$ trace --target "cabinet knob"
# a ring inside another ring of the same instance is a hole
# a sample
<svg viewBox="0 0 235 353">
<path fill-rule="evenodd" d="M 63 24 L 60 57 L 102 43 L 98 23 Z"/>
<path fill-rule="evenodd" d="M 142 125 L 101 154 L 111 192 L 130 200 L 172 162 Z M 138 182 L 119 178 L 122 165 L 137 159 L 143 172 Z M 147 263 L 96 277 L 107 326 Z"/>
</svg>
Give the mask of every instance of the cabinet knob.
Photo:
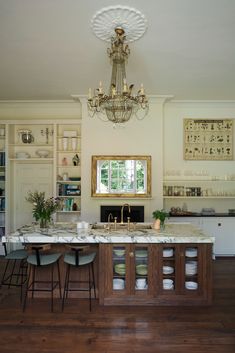
<svg viewBox="0 0 235 353">
<path fill-rule="evenodd" d="M 219 228 L 221 225 L 221 223 L 218 223 Z"/>
<path fill-rule="evenodd" d="M 130 257 L 134 257 L 134 252 L 130 252 L 129 255 Z"/>
</svg>

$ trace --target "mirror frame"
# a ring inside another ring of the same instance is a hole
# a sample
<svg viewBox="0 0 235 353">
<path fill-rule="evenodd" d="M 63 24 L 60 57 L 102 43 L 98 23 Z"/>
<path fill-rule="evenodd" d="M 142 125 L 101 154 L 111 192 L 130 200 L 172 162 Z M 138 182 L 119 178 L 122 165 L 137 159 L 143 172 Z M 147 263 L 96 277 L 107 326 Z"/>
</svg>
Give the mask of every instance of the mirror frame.
<svg viewBox="0 0 235 353">
<path fill-rule="evenodd" d="M 92 156 L 91 167 L 91 197 L 110 198 L 150 198 L 151 196 L 151 156 L 141 155 L 94 155 Z M 133 193 L 97 193 L 97 162 L 101 160 L 143 160 L 147 162 L 147 190 L 146 192 L 141 194 Z"/>
</svg>

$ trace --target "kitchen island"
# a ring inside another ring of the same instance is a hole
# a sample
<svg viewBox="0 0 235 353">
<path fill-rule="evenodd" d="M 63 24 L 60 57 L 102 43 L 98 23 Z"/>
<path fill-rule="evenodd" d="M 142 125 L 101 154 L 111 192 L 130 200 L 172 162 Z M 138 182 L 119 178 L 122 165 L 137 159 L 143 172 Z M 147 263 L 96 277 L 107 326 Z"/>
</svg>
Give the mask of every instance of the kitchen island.
<svg viewBox="0 0 235 353">
<path fill-rule="evenodd" d="M 206 235 L 198 228 L 188 223 L 166 224 L 164 229 L 159 231 L 152 229 L 146 224 L 138 224 L 132 229 L 106 229 L 101 224 L 85 229 L 77 229 L 76 224 L 64 224 L 60 223 L 47 230 L 42 230 L 35 225 L 25 226 L 4 238 L 3 240 L 8 242 L 29 244 L 38 243 L 50 243 L 60 251 L 65 252 L 65 244 L 76 243 L 87 243 L 96 248 L 98 254 L 96 263 L 97 281 L 99 292 L 99 303 L 104 305 L 209 305 L 212 300 L 212 249 L 214 238 Z"/>
</svg>

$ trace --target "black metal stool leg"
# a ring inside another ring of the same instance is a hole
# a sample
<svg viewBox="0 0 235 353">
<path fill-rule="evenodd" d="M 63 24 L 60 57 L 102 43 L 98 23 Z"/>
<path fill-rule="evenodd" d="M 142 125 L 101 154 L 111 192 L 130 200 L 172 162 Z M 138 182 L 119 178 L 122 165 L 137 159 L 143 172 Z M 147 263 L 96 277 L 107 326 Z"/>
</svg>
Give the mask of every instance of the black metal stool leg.
<svg viewBox="0 0 235 353">
<path fill-rule="evenodd" d="M 1 283 L 4 284 L 5 280 L 5 276 L 7 272 L 7 270 L 10 260 L 7 260 L 7 261 L 4 271 Z"/>
<path fill-rule="evenodd" d="M 29 265 L 29 271 L 27 280 L 26 285 L 25 295 L 24 299 L 23 308 L 23 312 L 25 311 L 26 307 L 27 296 L 28 296 L 29 283 L 31 275 L 31 265 Z"/>
<path fill-rule="evenodd" d="M 69 276 L 69 265 L 67 265 L 66 273 L 65 278 L 64 288 L 62 302 L 62 312 L 64 309 L 64 305 L 66 293 L 68 284 Z"/>
<path fill-rule="evenodd" d="M 94 266 L 92 261 L 91 265 L 92 273 L 93 284 L 94 294 L 95 300 L 96 298 L 96 288 L 95 281 L 94 270 Z"/>
<path fill-rule="evenodd" d="M 59 262 L 58 260 L 57 262 L 57 266 L 58 276 L 59 288 L 60 296 L 60 300 L 62 298 L 61 283 L 60 271 Z"/>
<path fill-rule="evenodd" d="M 34 298 L 34 294 L 35 284 L 35 274 L 36 270 L 34 265 L 33 267 L 33 271 L 32 280 L 32 298 Z"/>
<path fill-rule="evenodd" d="M 54 265 L 52 265 L 51 268 L 51 312 L 53 312 L 53 300 L 54 284 Z"/>
<path fill-rule="evenodd" d="M 13 276 L 16 263 L 16 261 L 15 259 L 13 265 L 12 270 L 10 276 L 10 281 L 8 285 L 8 290 L 11 286 Z"/>
</svg>

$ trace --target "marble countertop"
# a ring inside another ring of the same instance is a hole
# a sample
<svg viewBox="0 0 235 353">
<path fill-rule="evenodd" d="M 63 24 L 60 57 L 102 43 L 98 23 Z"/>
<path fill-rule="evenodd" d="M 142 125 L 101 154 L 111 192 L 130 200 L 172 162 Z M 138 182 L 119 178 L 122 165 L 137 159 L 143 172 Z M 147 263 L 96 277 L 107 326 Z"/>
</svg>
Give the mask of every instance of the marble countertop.
<svg viewBox="0 0 235 353">
<path fill-rule="evenodd" d="M 98 229 L 91 229 L 91 226 L 87 229 L 77 229 L 76 224 L 68 223 L 59 223 L 48 229 L 41 229 L 36 225 L 27 225 L 22 227 L 15 232 L 1 238 L 3 242 L 24 243 L 104 243 L 214 243 L 214 237 L 204 234 L 202 230 L 189 223 L 166 223 L 164 230 L 144 229 L 138 229 L 129 231 L 125 229 L 114 230 Z"/>
</svg>

